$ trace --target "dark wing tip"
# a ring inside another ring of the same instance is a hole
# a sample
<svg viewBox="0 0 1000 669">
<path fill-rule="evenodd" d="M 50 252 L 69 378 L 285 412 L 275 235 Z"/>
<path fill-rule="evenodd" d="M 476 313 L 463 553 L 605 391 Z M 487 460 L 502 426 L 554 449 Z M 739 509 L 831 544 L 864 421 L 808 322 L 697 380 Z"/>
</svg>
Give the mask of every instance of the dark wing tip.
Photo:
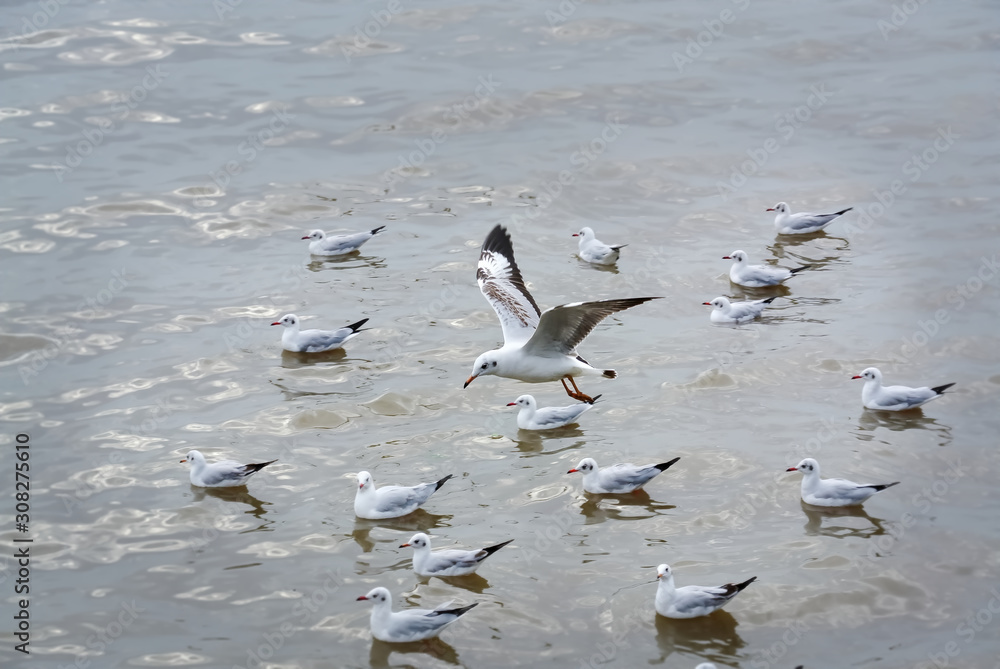
<svg viewBox="0 0 1000 669">
<path fill-rule="evenodd" d="M 436 490 L 441 488 L 447 481 L 453 477 L 453 476 L 454 475 L 450 474 L 436 482 Z"/>
<path fill-rule="evenodd" d="M 370 320 L 369 318 L 365 318 L 357 322 L 346 326 L 345 327 L 350 329 L 355 332 L 358 332 L 361 327 Z"/>
<path fill-rule="evenodd" d="M 511 543 L 514 539 L 511 539 L 496 545 L 481 549 L 487 553 L 487 557 L 497 551 Z"/>
<path fill-rule="evenodd" d="M 775 297 L 768 298 L 763 300 L 763 301 L 765 304 L 769 304 L 773 302 L 779 296 L 773 296 Z"/>
<path fill-rule="evenodd" d="M 743 590 L 758 578 L 754 576 L 741 583 L 735 585 L 736 591 L 739 592 Z"/>
<path fill-rule="evenodd" d="M 277 459 L 266 462 L 260 463 L 253 463 L 245 465 L 246 472 L 251 473 L 259 471 L 263 468 L 277 461 Z"/>
<path fill-rule="evenodd" d="M 791 274 L 795 274 L 801 271 L 811 268 L 811 265 L 806 265 L 796 268 L 790 270 Z"/>
<path fill-rule="evenodd" d="M 369 233 L 374 236 L 387 227 L 385 225 L 372 229 Z"/>
<path fill-rule="evenodd" d="M 854 207 L 849 207 L 845 209 L 838 212 L 835 212 L 835 215 L 842 215 L 847 212 L 852 210 L 853 208 Z"/>
<path fill-rule="evenodd" d="M 451 614 L 456 616 L 460 616 L 467 612 L 478 605 L 478 601 L 468 606 L 445 610 L 435 611 L 436 615 Z"/>
<path fill-rule="evenodd" d="M 481 251 L 481 253 L 490 252 L 499 252 L 513 262 L 513 247 L 510 235 L 506 228 L 498 223 L 490 232 L 484 241 Z"/>
<path fill-rule="evenodd" d="M 878 492 L 899 484 L 901 482 L 897 481 L 898 482 L 894 482 L 887 484 L 880 484 L 868 486 L 866 486 L 872 488 Z"/>
<path fill-rule="evenodd" d="M 655 465 L 654 466 L 661 471 L 664 471 L 674 464 L 680 460 L 680 457 L 675 457 L 675 458 L 667 462 Z"/>
<path fill-rule="evenodd" d="M 940 395 L 944 393 L 944 391 L 950 388 L 956 384 L 954 382 L 931 388 L 932 392 L 933 390 L 936 394 Z"/>
</svg>

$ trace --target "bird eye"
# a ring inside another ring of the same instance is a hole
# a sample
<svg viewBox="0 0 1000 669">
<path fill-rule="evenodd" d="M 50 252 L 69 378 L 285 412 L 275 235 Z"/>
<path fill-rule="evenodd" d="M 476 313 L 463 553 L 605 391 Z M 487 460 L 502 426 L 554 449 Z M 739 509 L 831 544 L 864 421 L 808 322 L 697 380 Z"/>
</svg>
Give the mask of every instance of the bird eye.
<svg viewBox="0 0 1000 669">
<path fill-rule="evenodd" d="M 494 361 L 492 364 L 493 367 L 496 367 L 497 366 L 497 362 Z"/>
<path fill-rule="evenodd" d="M 484 363 L 481 368 L 484 369 L 486 369 L 488 367 L 488 363 Z"/>
</svg>

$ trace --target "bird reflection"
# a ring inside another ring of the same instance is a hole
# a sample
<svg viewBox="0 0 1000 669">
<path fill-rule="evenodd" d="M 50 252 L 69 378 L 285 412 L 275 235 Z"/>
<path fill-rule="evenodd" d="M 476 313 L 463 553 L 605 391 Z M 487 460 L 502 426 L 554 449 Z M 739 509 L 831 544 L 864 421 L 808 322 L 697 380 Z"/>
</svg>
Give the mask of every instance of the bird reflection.
<svg viewBox="0 0 1000 669">
<path fill-rule="evenodd" d="M 339 348 L 328 351 L 313 353 L 309 353 L 293 352 L 285 350 L 282 351 L 282 368 L 295 369 L 311 366 L 322 363 L 343 362 L 347 357 L 347 353 L 343 348 Z"/>
<path fill-rule="evenodd" d="M 491 587 L 487 579 L 477 573 L 474 573 L 462 576 L 447 576 L 441 577 L 437 576 L 433 577 L 417 575 L 417 580 L 422 584 L 428 584 L 432 578 L 437 578 L 453 586 L 464 589 L 476 594 L 483 594 L 483 592 Z M 407 561 L 406 568 L 412 563 Z"/>
<path fill-rule="evenodd" d="M 461 666 L 457 652 L 452 646 L 438 638 L 433 638 L 428 640 L 406 643 L 388 643 L 373 639 L 369 659 L 371 667 L 390 667 L 394 666 L 407 667 L 412 666 L 407 664 L 401 665 L 393 665 L 389 664 L 390 655 L 394 652 L 403 654 L 416 653 L 427 654 L 449 664 Z"/>
<path fill-rule="evenodd" d="M 740 285 L 730 281 L 731 286 L 730 299 L 734 301 L 743 300 L 752 300 L 765 299 L 771 297 L 789 297 L 792 293 L 790 288 L 782 284 L 758 288 L 753 288 Z"/>
<path fill-rule="evenodd" d="M 598 494 L 584 493 L 585 500 L 581 507 L 581 512 L 586 518 L 585 526 L 602 523 L 608 520 L 638 520 L 653 517 L 664 511 L 676 508 L 676 506 L 654 501 L 643 488 L 631 493 L 615 495 L 611 494 Z M 628 507 L 640 507 L 649 513 L 639 515 L 628 513 Z"/>
<path fill-rule="evenodd" d="M 579 439 L 585 436 L 583 431 L 575 426 L 568 426 L 544 431 L 519 429 L 515 442 L 520 452 L 535 455 L 551 455 L 578 448 L 586 444 L 586 440 L 580 440 L 566 446 L 549 451 L 544 450 L 544 441 L 552 439 L 562 439 L 575 438 Z"/>
<path fill-rule="evenodd" d="M 613 274 L 618 274 L 620 273 L 616 265 L 598 265 L 583 260 L 577 257 L 578 263 L 579 265 L 595 271 L 607 272 Z"/>
<path fill-rule="evenodd" d="M 320 272 L 327 269 L 348 270 L 356 269 L 361 267 L 380 268 L 386 268 L 385 258 L 378 256 L 371 256 L 361 255 L 360 251 L 356 251 L 338 256 L 312 256 L 312 260 L 307 265 L 308 270 L 314 272 Z"/>
<path fill-rule="evenodd" d="M 191 485 L 194 502 L 201 502 L 207 497 L 212 497 L 227 502 L 241 503 L 252 507 L 252 510 L 244 512 L 259 519 L 267 512 L 264 505 L 271 506 L 270 502 L 263 501 L 250 494 L 246 486 L 215 488 L 207 488 Z"/>
<path fill-rule="evenodd" d="M 428 532 L 437 527 L 448 526 L 447 520 L 451 519 L 452 515 L 434 515 L 423 509 L 419 509 L 402 517 L 378 520 L 372 520 L 356 518 L 352 537 L 365 553 L 370 553 L 376 544 L 370 537 L 371 530 L 378 528 L 383 528 L 401 532 Z"/>
<path fill-rule="evenodd" d="M 929 430 L 938 433 L 943 440 L 939 445 L 944 446 L 951 442 L 952 438 L 950 426 L 938 423 L 936 419 L 925 416 L 921 408 L 911 409 L 912 410 L 894 412 L 864 409 L 859 418 L 859 429 L 866 432 L 873 432 L 879 428 L 883 428 L 896 432 L 904 431 L 912 428 Z"/>
<path fill-rule="evenodd" d="M 799 246 L 819 240 L 829 240 L 837 243 L 834 249 L 838 251 L 843 251 L 849 249 L 849 240 L 845 238 L 828 235 L 825 230 L 813 233 L 790 235 L 777 235 L 774 244 L 767 248 L 778 257 L 784 257 L 784 249 L 786 248 Z"/>
<path fill-rule="evenodd" d="M 804 528 L 807 535 L 814 536 L 819 535 L 840 538 L 852 537 L 865 538 L 871 538 L 885 534 L 886 530 L 883 526 L 885 520 L 873 517 L 866 512 L 862 506 L 840 507 L 817 507 L 801 501 L 801 507 L 807 518 Z M 871 523 L 871 527 L 854 528 L 841 524 L 833 524 L 829 523 L 824 528 L 824 520 L 848 517 L 863 518 Z"/>
<path fill-rule="evenodd" d="M 691 619 L 670 619 L 656 614 L 655 621 L 657 643 L 662 653 L 659 662 L 663 662 L 674 652 L 685 653 L 694 656 L 695 661 L 710 661 L 738 665 L 738 653 L 746 644 L 736 630 L 738 623 L 732 615 L 723 609 L 707 616 Z"/>
</svg>

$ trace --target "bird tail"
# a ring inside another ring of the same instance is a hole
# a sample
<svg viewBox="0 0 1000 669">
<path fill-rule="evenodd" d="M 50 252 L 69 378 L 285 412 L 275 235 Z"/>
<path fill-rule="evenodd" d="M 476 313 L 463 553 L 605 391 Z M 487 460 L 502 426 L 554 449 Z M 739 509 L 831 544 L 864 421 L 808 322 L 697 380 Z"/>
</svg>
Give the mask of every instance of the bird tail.
<svg viewBox="0 0 1000 669">
<path fill-rule="evenodd" d="M 888 488 L 899 484 L 899 481 L 887 484 L 881 484 L 866 486 L 875 490 L 878 492 Z"/>
<path fill-rule="evenodd" d="M 374 236 L 387 227 L 383 225 L 373 229 L 369 233 Z"/>
<path fill-rule="evenodd" d="M 842 215 L 847 212 L 852 210 L 853 208 L 854 207 L 849 207 L 845 209 L 835 213 L 836 216 Z"/>
<path fill-rule="evenodd" d="M 619 250 L 629 245 L 627 244 L 619 244 L 615 245 L 610 245 L 611 250 Z"/>
<path fill-rule="evenodd" d="M 436 486 L 435 490 L 437 490 L 441 488 L 444 484 L 446 482 L 454 476 L 450 474 L 436 482 Z"/>
<path fill-rule="evenodd" d="M 945 390 L 955 385 L 955 383 L 949 383 L 936 387 L 930 389 L 938 395 L 943 394 Z"/>
<path fill-rule="evenodd" d="M 433 614 L 438 615 L 451 614 L 456 616 L 460 616 L 468 611 L 478 605 L 478 601 L 468 606 L 451 609 L 443 610 L 437 610 L 433 611 Z"/>
<path fill-rule="evenodd" d="M 768 298 L 762 300 L 763 303 L 768 304 L 772 303 L 778 296 Z"/>
<path fill-rule="evenodd" d="M 664 471 L 674 464 L 679 461 L 680 457 L 677 457 L 667 462 L 655 465 L 654 466 L 662 472 Z"/>
<path fill-rule="evenodd" d="M 792 269 L 790 271 L 793 275 L 801 271 L 811 268 L 811 265 L 805 265 L 800 267 Z"/>
<path fill-rule="evenodd" d="M 493 546 L 481 549 L 486 552 L 486 557 L 494 553 L 509 544 L 514 540 L 512 539 Z"/>
<path fill-rule="evenodd" d="M 736 592 L 740 592 L 750 585 L 753 582 L 758 578 L 754 576 L 743 582 L 738 584 L 735 584 Z"/>
<path fill-rule="evenodd" d="M 259 471 L 265 467 L 277 461 L 277 459 L 271 461 L 260 463 L 247 464 L 246 467 L 248 473 L 251 473 Z"/>
<path fill-rule="evenodd" d="M 344 327 L 350 329 L 355 333 L 359 332 L 361 328 L 364 324 L 368 322 L 369 318 L 365 318 L 353 324 L 348 325 Z"/>
<path fill-rule="evenodd" d="M 603 370 L 602 375 L 606 378 L 613 379 L 617 378 L 617 372 L 612 369 L 607 370 Z"/>
</svg>

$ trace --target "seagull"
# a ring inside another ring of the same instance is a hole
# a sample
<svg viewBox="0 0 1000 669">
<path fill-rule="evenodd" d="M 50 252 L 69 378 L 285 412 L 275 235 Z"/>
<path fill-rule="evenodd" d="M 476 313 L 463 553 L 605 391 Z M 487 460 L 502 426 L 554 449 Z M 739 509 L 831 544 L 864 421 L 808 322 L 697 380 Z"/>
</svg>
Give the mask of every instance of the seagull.
<svg viewBox="0 0 1000 669">
<path fill-rule="evenodd" d="M 797 466 L 788 468 L 787 472 L 801 471 L 803 475 L 801 486 L 801 497 L 803 501 L 814 506 L 833 507 L 858 506 L 875 494 L 887 488 L 897 485 L 899 481 L 886 484 L 859 484 L 848 480 L 835 478 L 821 479 L 819 464 L 815 459 L 805 458 Z"/>
<path fill-rule="evenodd" d="M 750 584 L 756 580 L 756 576 L 736 585 L 731 583 L 716 587 L 694 586 L 675 587 L 672 570 L 667 564 L 660 564 L 657 569 L 658 587 L 655 599 L 655 608 L 657 613 L 668 618 L 681 619 L 693 618 L 707 615 L 721 608 Z"/>
<path fill-rule="evenodd" d="M 344 343 L 356 336 L 361 331 L 361 327 L 370 319 L 364 319 L 336 330 L 329 330 L 309 329 L 303 331 L 299 329 L 299 318 L 294 314 L 286 314 L 280 320 L 273 322 L 271 326 L 282 325 L 286 328 L 282 334 L 282 346 L 286 351 L 310 353 L 323 352 L 342 348 Z"/>
<path fill-rule="evenodd" d="M 494 375 L 534 383 L 561 380 L 568 396 L 592 404 L 593 399 L 579 390 L 573 377 L 583 375 L 598 375 L 612 379 L 617 377 L 615 370 L 594 368 L 577 353 L 576 348 L 605 317 L 656 298 L 647 297 L 571 303 L 551 308 L 542 313 L 525 285 L 515 260 L 510 235 L 503 226 L 497 225 L 488 235 L 483 245 L 478 263 L 477 280 L 481 291 L 496 312 L 502 328 L 505 343 L 501 348 L 484 353 L 477 358 L 471 376 L 465 381 L 464 388 L 479 376 Z M 567 378 L 573 386 L 572 392 L 566 384 Z"/>
<path fill-rule="evenodd" d="M 517 424 L 520 429 L 531 430 L 544 430 L 562 427 L 576 422 L 578 417 L 593 407 L 592 403 L 583 402 L 578 404 L 564 407 L 545 407 L 538 410 L 536 400 L 532 395 L 527 394 L 518 397 L 516 401 L 507 404 L 507 406 L 521 406 L 517 418 Z M 599 395 L 593 398 L 595 402 L 600 396 Z"/>
<path fill-rule="evenodd" d="M 512 539 L 496 545 L 476 550 L 468 550 L 448 549 L 431 552 L 430 537 L 424 533 L 417 533 L 406 543 L 402 544 L 399 548 L 414 547 L 413 564 L 413 570 L 420 576 L 462 576 L 474 573 L 485 559 L 513 541 Z"/>
<path fill-rule="evenodd" d="M 604 265 L 613 265 L 619 258 L 621 249 L 628 244 L 608 245 L 597 239 L 593 230 L 588 227 L 584 227 L 572 236 L 580 238 L 578 255 L 584 260 L 593 264 Z"/>
<path fill-rule="evenodd" d="M 571 469 L 566 473 L 583 472 L 583 486 L 586 492 L 594 494 L 622 494 L 636 491 L 641 488 L 652 479 L 677 462 L 681 458 L 677 457 L 665 463 L 638 466 L 628 463 L 619 463 L 599 470 L 596 461 L 591 458 L 584 458 L 575 468 Z"/>
<path fill-rule="evenodd" d="M 226 460 L 210 464 L 207 463 L 202 453 L 197 450 L 191 450 L 184 459 L 180 460 L 181 463 L 191 462 L 190 477 L 190 484 L 201 487 L 236 487 L 245 485 L 249 478 L 266 466 L 271 464 L 277 460 L 260 463 L 245 464 L 234 461 Z"/>
<path fill-rule="evenodd" d="M 765 211 L 772 212 L 777 212 L 775 216 L 775 228 L 779 234 L 803 234 L 817 232 L 822 230 L 838 217 L 853 209 L 852 207 L 833 213 L 820 214 L 803 212 L 791 214 L 787 203 L 780 202 Z"/>
<path fill-rule="evenodd" d="M 372 636 L 381 641 L 403 643 L 423 640 L 437 637 L 445 627 L 479 604 L 475 603 L 468 606 L 448 609 L 453 601 L 449 601 L 432 610 L 420 609 L 409 609 L 397 612 L 392 611 L 392 595 L 385 587 L 376 587 L 365 595 L 357 597 L 357 601 L 372 601 L 374 605 L 371 613 L 370 624 Z"/>
<path fill-rule="evenodd" d="M 866 379 L 862 392 L 862 401 L 864 406 L 869 409 L 891 411 L 900 411 L 916 408 L 939 397 L 949 388 L 956 384 L 950 383 L 931 388 L 926 387 L 914 388 L 903 386 L 882 386 L 882 375 L 879 369 L 872 367 L 868 367 L 859 375 L 854 375 L 852 379 Z"/>
<path fill-rule="evenodd" d="M 355 251 L 387 226 L 380 226 L 369 231 L 328 237 L 324 231 L 317 229 L 302 238 L 304 240 L 310 240 L 309 249 L 311 254 L 319 256 L 339 256 Z"/>
<path fill-rule="evenodd" d="M 779 285 L 798 272 L 810 267 L 806 265 L 793 269 L 761 265 L 747 265 L 748 256 L 744 251 L 738 250 L 722 258 L 735 260 L 730 270 L 730 278 L 733 283 L 752 288 Z"/>
<path fill-rule="evenodd" d="M 760 316 L 764 310 L 776 297 L 758 300 L 732 303 L 728 298 L 721 296 L 702 304 L 714 307 L 710 315 L 711 322 L 725 324 L 738 324 L 748 322 Z"/>
<path fill-rule="evenodd" d="M 451 474 L 433 483 L 426 483 L 411 487 L 387 486 L 377 489 L 370 473 L 362 470 L 357 476 L 358 485 L 354 505 L 355 514 L 361 518 L 374 520 L 401 517 L 414 511 L 423 504 L 448 480 L 452 478 Z"/>
</svg>

